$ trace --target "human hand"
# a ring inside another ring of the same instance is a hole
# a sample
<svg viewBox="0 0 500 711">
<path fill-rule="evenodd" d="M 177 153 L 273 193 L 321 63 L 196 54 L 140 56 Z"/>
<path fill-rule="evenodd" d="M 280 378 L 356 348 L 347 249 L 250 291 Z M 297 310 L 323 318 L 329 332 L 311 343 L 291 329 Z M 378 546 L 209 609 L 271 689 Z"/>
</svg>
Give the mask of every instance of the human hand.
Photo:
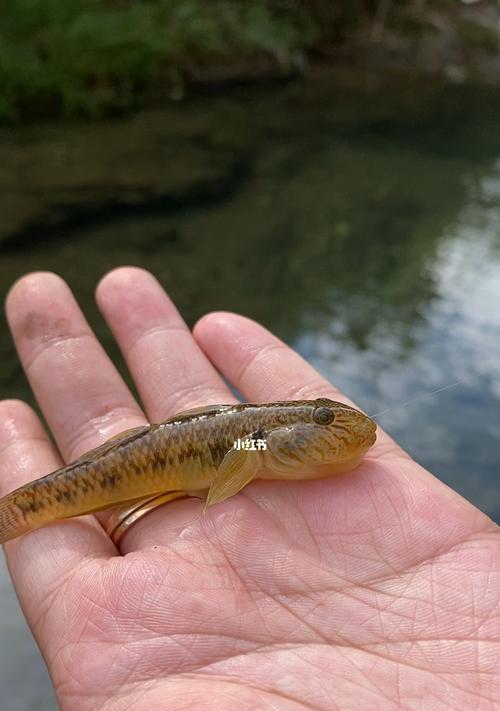
<svg viewBox="0 0 500 711">
<path fill-rule="evenodd" d="M 500 698 L 499 644 L 500 552 L 498 528 L 478 510 L 410 459 L 387 435 L 379 432 L 377 443 L 356 471 L 332 479 L 298 482 L 255 482 L 236 496 L 203 514 L 200 500 L 179 501 L 153 511 L 129 529 L 118 552 L 95 517 L 88 516 L 53 524 L 5 544 L 8 564 L 21 604 L 48 666 L 62 711 L 131 711 L 227 709 L 384 709 L 493 709 Z M 150 421 L 161 421 L 185 408 L 235 400 L 215 367 L 250 401 L 326 397 L 345 399 L 301 358 L 257 323 L 231 313 L 208 314 L 196 325 L 193 336 L 162 289 L 148 272 L 124 267 L 108 274 L 98 286 L 97 301 L 121 348 L 144 404 L 144 414 L 92 333 L 64 281 L 47 273 L 27 275 L 13 287 L 7 301 L 8 318 L 23 366 L 62 455 L 58 456 L 32 409 L 17 400 L 0 402 L 0 494 L 61 466 L 122 430 Z"/>
</svg>

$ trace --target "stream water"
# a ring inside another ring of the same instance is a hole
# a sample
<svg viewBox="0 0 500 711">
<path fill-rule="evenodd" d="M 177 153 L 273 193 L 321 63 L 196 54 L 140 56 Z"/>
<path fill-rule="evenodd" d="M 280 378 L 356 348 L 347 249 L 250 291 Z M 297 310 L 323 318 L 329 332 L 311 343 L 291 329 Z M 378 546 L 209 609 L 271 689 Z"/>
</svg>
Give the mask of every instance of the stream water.
<svg viewBox="0 0 500 711">
<path fill-rule="evenodd" d="M 189 323 L 209 309 L 237 310 L 262 321 L 301 353 L 369 413 L 390 409 L 378 418 L 381 425 L 424 466 L 500 522 L 499 452 L 500 448 L 500 146 L 497 121 L 500 97 L 491 90 L 364 76 L 320 74 L 304 83 L 253 90 L 243 86 L 223 96 L 206 96 L 161 110 L 144 111 L 134 118 L 88 124 L 26 126 L 0 132 L 0 292 L 2 297 L 15 278 L 31 269 L 53 269 L 67 279 L 111 355 L 123 367 L 114 344 L 93 303 L 94 284 L 107 269 L 125 262 L 151 269 L 173 296 Z M 2 709 L 12 711 L 55 709 L 49 682 L 2 569 L 0 573 L 0 682 Z M 0 397 L 31 397 L 4 326 L 0 333 Z M 458 381 L 457 385 L 434 395 L 425 394 Z"/>
</svg>

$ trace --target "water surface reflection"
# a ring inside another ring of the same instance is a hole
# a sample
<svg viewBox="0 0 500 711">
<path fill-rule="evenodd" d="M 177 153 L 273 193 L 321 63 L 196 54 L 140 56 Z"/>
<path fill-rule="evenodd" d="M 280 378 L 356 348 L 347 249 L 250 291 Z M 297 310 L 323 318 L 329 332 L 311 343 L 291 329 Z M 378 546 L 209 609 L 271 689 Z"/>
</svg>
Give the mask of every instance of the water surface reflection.
<svg viewBox="0 0 500 711">
<path fill-rule="evenodd" d="M 234 95 L 142 114 L 127 123 L 26 128 L 0 135 L 3 164 L 0 168 L 0 297 L 16 277 L 32 269 L 52 269 L 66 277 L 105 347 L 124 371 L 120 356 L 93 303 L 93 288 L 102 273 L 118 264 L 131 263 L 151 269 L 167 288 L 190 324 L 209 309 L 237 310 L 258 319 L 277 332 L 370 413 L 393 407 L 379 421 L 416 459 L 490 515 L 500 521 L 498 462 L 500 443 L 500 167 L 497 119 L 500 97 L 477 89 L 404 84 L 384 86 L 362 78 L 353 82 L 321 76 L 306 86 L 294 85 L 272 92 L 242 90 Z M 14 605 L 3 568 L 0 574 L 0 683 L 5 711 L 54 708 L 51 693 L 39 658 Z M 0 331 L 0 396 L 32 399 L 4 327 Z M 459 380 L 462 384 L 399 408 L 400 403 Z"/>
</svg>

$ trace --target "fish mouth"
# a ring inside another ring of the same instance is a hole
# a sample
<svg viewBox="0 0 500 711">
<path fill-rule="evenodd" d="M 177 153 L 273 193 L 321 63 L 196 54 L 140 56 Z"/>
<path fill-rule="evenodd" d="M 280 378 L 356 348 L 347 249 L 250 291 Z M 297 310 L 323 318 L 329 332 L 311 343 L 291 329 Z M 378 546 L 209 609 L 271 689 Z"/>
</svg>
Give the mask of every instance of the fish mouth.
<svg viewBox="0 0 500 711">
<path fill-rule="evenodd" d="M 358 437 L 358 441 L 352 450 L 350 456 L 362 455 L 375 444 L 377 437 L 377 424 L 369 418 L 365 416 L 357 433 Z"/>
<path fill-rule="evenodd" d="M 367 448 L 368 448 L 374 445 L 377 439 L 377 434 L 376 432 L 377 428 L 376 424 L 372 421 L 370 421 L 371 425 L 370 423 L 369 431 L 366 438 L 365 444 Z"/>
<path fill-rule="evenodd" d="M 349 414 L 350 416 L 340 423 L 344 427 L 339 429 L 347 430 L 347 437 L 339 436 L 339 440 L 345 444 L 337 454 L 339 460 L 347 460 L 362 456 L 369 448 L 373 446 L 377 438 L 377 423 L 362 412 L 351 408 Z M 335 430 L 335 420 L 332 426 Z"/>
<path fill-rule="evenodd" d="M 369 448 L 375 443 L 376 439 L 377 423 L 363 413 L 361 421 L 357 422 L 357 432 L 359 439 L 359 444 L 360 448 L 364 447 Z"/>
<path fill-rule="evenodd" d="M 376 424 L 370 420 L 365 423 L 365 430 L 360 437 L 356 446 L 351 449 L 345 456 L 340 459 L 338 463 L 339 471 L 347 470 L 347 471 L 358 466 L 367 452 L 375 443 L 377 438 L 376 431 Z"/>
<path fill-rule="evenodd" d="M 373 433 L 361 442 L 354 448 L 349 451 L 346 455 L 345 459 L 358 458 L 363 457 L 371 447 L 375 444 L 376 440 L 376 435 L 377 434 Z"/>
<path fill-rule="evenodd" d="M 375 444 L 377 437 L 376 431 L 377 427 L 376 423 L 368 417 L 363 416 L 363 420 L 357 423 L 357 427 L 353 429 L 353 442 L 337 457 L 336 462 L 340 465 L 345 465 L 351 462 L 359 462 L 370 448 Z"/>
</svg>

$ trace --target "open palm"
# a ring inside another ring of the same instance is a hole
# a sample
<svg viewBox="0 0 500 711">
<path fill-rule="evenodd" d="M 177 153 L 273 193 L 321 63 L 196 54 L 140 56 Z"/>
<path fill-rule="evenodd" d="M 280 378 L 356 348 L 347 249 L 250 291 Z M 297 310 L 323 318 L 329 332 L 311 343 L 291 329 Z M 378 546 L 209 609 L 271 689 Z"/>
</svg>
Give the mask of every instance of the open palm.
<svg viewBox="0 0 500 711">
<path fill-rule="evenodd" d="M 483 514 L 416 464 L 385 434 L 379 433 L 378 442 L 355 472 L 329 479 L 303 482 L 257 482 L 203 516 L 201 502 L 186 499 L 155 510 L 130 528 L 118 552 L 95 517 L 90 516 L 51 525 L 6 544 L 6 555 L 18 596 L 48 666 L 63 711 L 202 709 L 370 709 L 493 709 L 500 698 L 499 642 L 500 550 L 497 527 Z M 153 276 L 136 268 L 122 268 L 107 275 L 97 288 L 98 303 L 121 348 L 145 406 L 145 416 L 92 333 L 67 286 L 53 274 L 31 274 L 16 284 L 9 295 L 6 312 L 23 365 L 64 460 L 69 461 L 112 435 L 146 421 L 160 421 L 190 406 L 234 401 L 217 369 L 250 401 L 341 396 L 294 352 L 256 323 L 231 313 L 210 314 L 199 321 L 192 335 Z M 34 412 L 21 402 L 5 401 L 0 404 L 0 480 L 1 494 L 62 465 Z"/>
</svg>

